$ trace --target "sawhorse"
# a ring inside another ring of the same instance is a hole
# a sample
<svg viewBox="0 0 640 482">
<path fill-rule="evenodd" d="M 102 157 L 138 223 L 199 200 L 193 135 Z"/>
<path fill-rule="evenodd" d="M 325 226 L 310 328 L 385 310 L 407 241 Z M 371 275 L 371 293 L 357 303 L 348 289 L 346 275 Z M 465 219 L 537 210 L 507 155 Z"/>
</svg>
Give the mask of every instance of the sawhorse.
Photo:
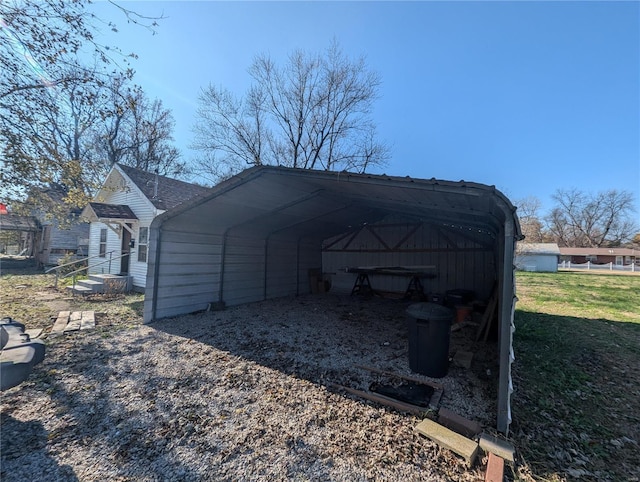
<svg viewBox="0 0 640 482">
<path fill-rule="evenodd" d="M 364 295 L 368 295 L 375 294 L 375 292 L 371 286 L 368 274 L 364 273 L 360 273 L 357 278 L 355 282 L 352 290 L 351 295 L 357 294 Z"/>
</svg>

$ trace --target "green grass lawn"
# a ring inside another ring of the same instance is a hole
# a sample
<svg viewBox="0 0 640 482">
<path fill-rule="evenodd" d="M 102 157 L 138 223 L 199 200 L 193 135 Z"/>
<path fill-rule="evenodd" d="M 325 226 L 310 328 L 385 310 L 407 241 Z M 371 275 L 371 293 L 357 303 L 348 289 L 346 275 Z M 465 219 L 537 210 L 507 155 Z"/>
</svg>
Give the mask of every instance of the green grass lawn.
<svg viewBox="0 0 640 482">
<path fill-rule="evenodd" d="M 524 462 L 515 477 L 526 480 L 640 480 L 638 457 L 640 450 L 640 276 L 598 275 L 568 272 L 552 273 L 522 273 L 517 274 L 517 291 L 516 332 L 514 336 L 515 363 L 512 435 Z"/>
</svg>

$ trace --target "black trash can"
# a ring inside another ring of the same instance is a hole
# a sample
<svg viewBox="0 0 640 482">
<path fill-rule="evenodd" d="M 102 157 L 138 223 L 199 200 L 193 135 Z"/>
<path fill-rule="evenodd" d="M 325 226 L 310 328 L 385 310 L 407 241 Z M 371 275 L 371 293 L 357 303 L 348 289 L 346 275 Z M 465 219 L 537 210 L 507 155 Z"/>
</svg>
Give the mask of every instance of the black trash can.
<svg viewBox="0 0 640 482">
<path fill-rule="evenodd" d="M 409 316 L 408 325 L 409 351 L 409 364 L 412 371 L 436 378 L 440 378 L 446 376 L 448 369 L 448 360 L 451 324 L 453 317 L 453 313 L 450 309 L 434 303 L 418 303 L 409 306 L 407 312 Z"/>
</svg>

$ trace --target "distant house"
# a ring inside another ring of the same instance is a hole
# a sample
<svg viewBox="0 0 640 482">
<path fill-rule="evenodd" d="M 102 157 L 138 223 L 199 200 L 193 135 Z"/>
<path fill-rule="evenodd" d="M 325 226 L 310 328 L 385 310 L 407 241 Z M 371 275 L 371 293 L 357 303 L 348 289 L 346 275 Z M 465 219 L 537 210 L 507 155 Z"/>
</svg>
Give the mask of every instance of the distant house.
<svg viewBox="0 0 640 482">
<path fill-rule="evenodd" d="M 32 200 L 37 200 L 36 204 L 38 207 L 32 213 L 39 223 L 41 230 L 37 233 L 38 238 L 35 243 L 35 251 L 33 255 L 40 266 L 54 266 L 60 264 L 63 259 L 75 260 L 86 257 L 88 251 L 89 229 L 86 223 L 82 222 L 79 218 L 82 208 L 67 205 L 64 199 L 67 194 L 66 190 L 63 186 L 53 183 L 50 187 L 38 190 L 30 195 L 27 204 Z"/>
<path fill-rule="evenodd" d="M 632 248 L 584 248 L 560 247 L 560 261 L 568 262 L 576 264 L 584 264 L 588 262 L 602 265 L 611 263 L 616 266 L 629 266 L 633 264 L 640 264 L 640 250 Z"/>
<path fill-rule="evenodd" d="M 25 256 L 29 257 L 33 257 L 37 249 L 37 243 L 40 238 L 39 234 L 41 230 L 38 220 L 32 216 L 26 216 L 16 215 L 8 212 L 5 205 L 0 202 L 0 254 Z"/>
<path fill-rule="evenodd" d="M 58 220 L 52 219 L 42 223 L 41 239 L 38 244 L 42 248 L 34 255 L 41 266 L 54 266 L 62 263 L 66 260 L 72 261 L 86 257 L 88 249 L 88 238 L 89 232 L 87 224 L 76 222 L 68 226 L 62 226 Z M 75 216 L 80 214 L 76 211 Z"/>
<path fill-rule="evenodd" d="M 132 278 L 133 289 L 141 290 L 145 288 L 148 257 L 149 226 L 156 216 L 179 205 L 183 202 L 210 191 L 207 188 L 115 163 L 94 200 L 82 211 L 82 218 L 90 223 L 89 250 L 89 274 L 126 274 Z"/>
<path fill-rule="evenodd" d="M 8 211 L 6 205 L 0 203 L 0 230 L 3 234 L 0 238 L 0 252 L 34 258 L 40 267 L 55 266 L 65 261 L 81 259 L 88 255 L 89 226 L 80 220 L 81 208 L 70 206 L 66 201 L 67 191 L 64 186 L 54 183 L 45 188 L 33 189 L 23 205 L 30 207 L 26 216 L 24 208 L 22 216 Z"/>
<path fill-rule="evenodd" d="M 554 272 L 558 271 L 558 265 L 560 254 L 560 249 L 556 243 L 518 243 L 516 248 L 515 263 L 516 268 L 520 270 L 527 271 Z"/>
</svg>

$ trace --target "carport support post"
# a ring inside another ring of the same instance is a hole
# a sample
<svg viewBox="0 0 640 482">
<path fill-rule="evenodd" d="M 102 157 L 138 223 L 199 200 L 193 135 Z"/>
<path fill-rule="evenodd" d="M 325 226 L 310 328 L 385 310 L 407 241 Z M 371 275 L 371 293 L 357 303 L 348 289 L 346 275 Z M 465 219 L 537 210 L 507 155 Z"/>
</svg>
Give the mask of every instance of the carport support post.
<svg viewBox="0 0 640 482">
<path fill-rule="evenodd" d="M 300 296 L 300 246 L 302 238 L 301 237 L 297 239 L 296 252 L 296 296 Z"/>
<path fill-rule="evenodd" d="M 263 299 L 266 300 L 267 298 L 267 289 L 268 267 L 268 253 L 269 241 L 269 237 L 267 236 L 264 243 L 264 255 L 263 290 Z"/>
<path fill-rule="evenodd" d="M 144 323 L 149 323 L 155 320 L 157 311 L 158 288 L 159 278 L 159 270 L 161 254 L 162 234 L 162 225 L 155 229 L 152 222 L 149 241 L 149 256 L 153 255 L 154 262 L 152 268 L 152 273 L 147 273 L 145 293 L 145 298 L 147 297 L 149 282 L 152 279 L 151 300 L 151 306 L 149 319 L 143 319 Z M 156 236 L 154 244 L 153 240 L 153 236 Z"/>
<path fill-rule="evenodd" d="M 504 237 L 500 247 L 503 254 L 500 266 L 501 276 L 499 282 L 500 295 L 499 306 L 499 374 L 498 399 L 497 430 L 507 435 L 511 419 L 510 400 L 512 389 L 511 377 L 513 320 L 515 303 L 514 288 L 515 284 L 513 263 L 515 239 L 514 222 L 508 217 L 505 223 Z"/>
<path fill-rule="evenodd" d="M 220 271 L 219 276 L 218 299 L 219 302 L 223 302 L 224 275 L 225 269 L 225 261 L 226 249 L 228 234 L 228 228 L 224 233 L 222 237 L 222 242 L 220 258 Z"/>
</svg>

